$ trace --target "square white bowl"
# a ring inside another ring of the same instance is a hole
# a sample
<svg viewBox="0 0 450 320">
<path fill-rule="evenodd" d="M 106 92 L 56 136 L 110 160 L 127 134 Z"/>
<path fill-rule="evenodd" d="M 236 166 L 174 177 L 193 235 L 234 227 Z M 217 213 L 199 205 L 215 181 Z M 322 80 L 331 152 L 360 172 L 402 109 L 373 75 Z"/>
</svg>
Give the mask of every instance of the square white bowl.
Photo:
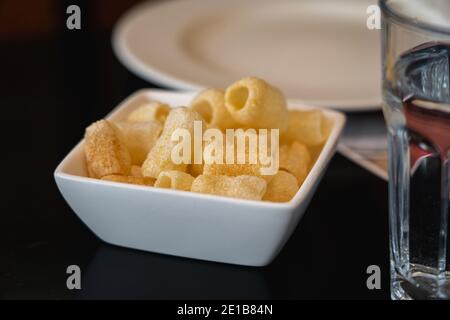
<svg viewBox="0 0 450 320">
<path fill-rule="evenodd" d="M 306 179 L 292 200 L 285 203 L 245 200 L 166 189 L 155 188 L 100 180 L 87 177 L 87 173 L 83 149 L 83 140 L 74 148 L 56 168 L 54 175 L 58 187 L 63 196 L 73 210 L 86 225 L 102 240 L 115 245 L 148 251 L 198 259 L 252 266 L 263 266 L 269 264 L 277 255 L 289 238 L 306 209 L 334 152 L 345 122 L 345 117 L 342 113 L 324 109 L 323 113 L 328 125 L 329 135 Z M 113 120 L 122 119 L 130 112 L 144 101 L 151 99 L 165 102 L 172 106 L 188 105 L 195 94 L 156 90 L 140 90 L 125 100 L 105 118 Z M 290 105 L 289 109 L 311 109 L 311 107 Z"/>
</svg>

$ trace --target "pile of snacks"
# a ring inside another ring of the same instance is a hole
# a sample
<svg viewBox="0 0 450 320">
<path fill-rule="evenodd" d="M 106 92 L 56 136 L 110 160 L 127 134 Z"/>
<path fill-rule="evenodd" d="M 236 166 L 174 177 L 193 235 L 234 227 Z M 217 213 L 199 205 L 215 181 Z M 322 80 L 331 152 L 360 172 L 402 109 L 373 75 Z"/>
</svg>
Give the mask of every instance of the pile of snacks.
<svg viewBox="0 0 450 320">
<path fill-rule="evenodd" d="M 321 110 L 295 111 L 288 111 L 283 94 L 276 88 L 258 78 L 249 77 L 238 81 L 227 88 L 225 92 L 215 89 L 208 89 L 202 92 L 194 99 L 189 107 L 172 108 L 166 104 L 155 101 L 149 101 L 135 109 L 122 121 L 99 120 L 90 125 L 85 131 L 85 154 L 88 173 L 90 177 L 104 180 L 203 193 L 254 200 L 281 202 L 289 201 L 297 192 L 307 175 L 312 165 L 311 149 L 321 148 L 326 139 Z M 203 162 L 198 164 L 174 163 L 171 157 L 172 151 L 177 142 L 172 139 L 173 132 L 181 128 L 194 135 L 194 122 L 200 122 L 203 128 L 215 128 L 225 133 L 226 129 L 279 129 L 279 168 L 271 175 L 261 175 L 260 171 L 261 163 L 232 164 Z"/>
</svg>

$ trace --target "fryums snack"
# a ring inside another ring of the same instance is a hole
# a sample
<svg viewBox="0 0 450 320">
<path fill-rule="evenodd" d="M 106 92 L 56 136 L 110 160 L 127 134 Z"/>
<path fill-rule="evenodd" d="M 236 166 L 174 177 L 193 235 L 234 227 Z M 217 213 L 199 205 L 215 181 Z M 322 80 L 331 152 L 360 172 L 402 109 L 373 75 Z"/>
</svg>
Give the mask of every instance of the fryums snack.
<svg viewBox="0 0 450 320">
<path fill-rule="evenodd" d="M 169 105 L 156 101 L 149 101 L 138 108 L 129 114 L 126 121 L 135 123 L 138 122 L 144 122 L 156 120 L 162 123 L 164 123 L 167 116 L 171 109 Z"/>
<path fill-rule="evenodd" d="M 267 201 L 280 202 L 286 202 L 291 200 L 296 193 L 298 189 L 298 183 L 296 177 L 289 173 L 283 170 L 279 170 L 272 180 L 268 183 L 266 192 L 264 195 L 263 200 Z"/>
<path fill-rule="evenodd" d="M 179 171 L 171 170 L 173 171 L 162 171 L 159 175 L 155 183 L 155 187 L 174 189 L 180 190 L 189 191 L 194 180 L 194 177 L 193 177 L 187 173 Z"/>
<path fill-rule="evenodd" d="M 85 157 L 89 176 L 107 181 L 126 183 L 149 187 L 165 188 L 259 201 L 286 202 L 292 199 L 306 178 L 316 156 L 326 139 L 323 116 L 320 110 L 288 111 L 285 98 L 279 90 L 263 80 L 253 77 L 248 77 L 231 84 L 225 92 L 217 89 L 206 89 L 196 96 L 189 107 L 170 108 L 167 104 L 155 101 L 149 101 L 135 109 L 121 121 L 100 120 L 90 125 L 85 132 Z M 202 130 L 199 144 L 187 139 L 189 154 L 184 157 L 184 140 L 176 142 L 177 138 L 184 138 L 177 129 L 181 129 L 191 138 Z M 174 151 L 183 150 L 183 159 L 191 162 L 174 160 Z M 203 129 L 210 131 L 205 137 Z M 200 153 L 200 161 L 194 161 Z M 214 137 L 218 133 L 220 140 Z"/>
<path fill-rule="evenodd" d="M 217 128 L 223 130 L 235 127 L 235 122 L 229 113 L 225 105 L 224 92 L 220 90 L 214 89 L 206 89 L 198 94 L 191 103 L 191 108 L 200 114 L 203 118 L 205 122 L 208 127 Z"/>
<path fill-rule="evenodd" d="M 299 185 L 301 185 L 306 177 L 307 176 L 311 159 L 309 152 L 306 146 L 297 142 L 293 142 L 292 144 L 288 145 L 284 145 L 280 146 L 280 161 L 279 168 L 284 170 L 294 175 L 297 179 Z"/>
<path fill-rule="evenodd" d="M 199 175 L 194 181 L 192 185 L 191 191 L 209 194 L 253 200 L 261 200 L 266 190 L 267 184 L 265 180 L 254 176 L 242 175 L 244 176 L 231 177 L 223 175 Z"/>
<path fill-rule="evenodd" d="M 188 171 L 192 176 L 197 177 L 199 175 L 203 174 L 204 168 L 204 164 L 190 164 L 188 167 Z"/>
<path fill-rule="evenodd" d="M 283 134 L 282 139 L 289 141 L 297 141 L 304 144 L 308 146 L 317 146 L 321 144 L 326 140 L 326 136 L 324 130 L 324 126 L 322 116 L 322 112 L 319 110 L 312 110 L 304 111 L 294 110 L 289 112 L 289 123 L 287 131 Z"/>
<path fill-rule="evenodd" d="M 180 107 L 178 108 L 172 109 L 167 118 L 161 135 L 152 149 L 149 153 L 145 161 L 142 166 L 142 172 L 143 176 L 157 178 L 161 171 L 174 170 L 185 172 L 187 171 L 187 164 L 174 164 L 171 158 L 172 149 L 177 143 L 172 140 L 172 135 L 177 128 L 186 129 L 193 136 L 194 121 L 203 121 L 201 116 L 197 112 L 185 107 Z"/>
<path fill-rule="evenodd" d="M 139 177 L 139 178 L 143 177 L 142 172 L 142 171 L 141 167 L 136 165 L 132 165 L 130 172 L 130 175 L 134 177 Z"/>
<path fill-rule="evenodd" d="M 158 121 L 152 120 L 150 121 L 133 123 L 123 122 L 117 122 L 113 124 L 120 130 L 124 142 L 130 153 L 132 162 L 135 165 L 141 165 L 149 152 L 156 142 L 162 130 L 163 125 Z"/>
<path fill-rule="evenodd" d="M 227 163 L 225 152 L 222 163 L 212 163 L 208 157 L 205 158 L 205 163 L 203 167 L 203 174 L 210 175 L 222 175 L 233 176 L 250 175 L 260 177 L 264 179 L 268 182 L 272 179 L 278 169 L 278 165 L 272 174 L 263 174 L 261 169 L 267 166 L 262 163 L 260 157 L 255 156 L 253 160 L 250 155 L 250 149 L 253 144 L 253 150 L 257 152 L 261 151 L 259 144 L 263 138 L 255 132 L 249 131 L 244 135 L 240 136 L 240 138 L 234 137 L 228 145 L 224 142 L 224 150 L 232 149 L 233 163 Z M 270 149 L 270 137 L 264 136 L 268 145 L 267 149 Z M 245 163 L 240 162 L 238 155 L 240 154 L 244 157 Z"/>
<path fill-rule="evenodd" d="M 229 112 L 234 119 L 244 127 L 259 128 L 276 128 L 283 132 L 288 127 L 288 113 L 285 98 L 279 89 L 272 86 L 263 80 L 253 77 L 248 77 L 234 83 L 227 88 L 225 95 L 225 104 Z"/>
<path fill-rule="evenodd" d="M 268 181 L 270 180 L 272 176 L 262 176 L 260 173 L 260 165 L 256 164 L 228 164 L 225 163 L 221 164 L 205 164 L 204 167 L 203 174 L 208 175 L 221 175 L 234 176 L 249 175 L 259 177 L 264 179 Z"/>
<path fill-rule="evenodd" d="M 138 177 L 131 176 L 113 175 L 109 175 L 101 178 L 103 180 L 126 183 L 133 184 L 148 186 L 153 186 L 155 182 L 155 179 L 150 178 Z"/>
<path fill-rule="evenodd" d="M 85 136 L 85 154 L 88 172 L 91 177 L 96 178 L 101 178 L 108 175 L 128 175 L 131 168 L 131 156 L 122 139 L 119 132 L 115 129 L 111 123 L 106 120 L 100 120 L 92 124 L 86 129 Z"/>
</svg>

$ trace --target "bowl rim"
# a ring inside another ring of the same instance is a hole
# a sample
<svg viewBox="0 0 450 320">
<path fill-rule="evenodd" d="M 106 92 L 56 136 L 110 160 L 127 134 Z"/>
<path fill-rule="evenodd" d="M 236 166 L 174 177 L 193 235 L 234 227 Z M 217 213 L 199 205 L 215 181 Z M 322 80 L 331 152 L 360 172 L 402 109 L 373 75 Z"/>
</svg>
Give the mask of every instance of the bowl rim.
<svg viewBox="0 0 450 320">
<path fill-rule="evenodd" d="M 333 120 L 333 124 L 327 139 L 314 164 L 304 181 L 292 199 L 286 202 L 277 202 L 236 198 L 171 189 L 157 188 L 97 179 L 64 172 L 64 168 L 66 165 L 84 144 L 84 137 L 70 150 L 64 158 L 57 166 L 53 173 L 55 180 L 63 179 L 72 181 L 125 189 L 142 191 L 159 194 L 163 194 L 190 198 L 195 199 L 213 200 L 219 202 L 244 206 L 256 206 L 264 208 L 278 208 L 295 209 L 306 198 L 318 179 L 326 168 L 329 161 L 328 156 L 335 150 L 346 121 L 345 115 L 341 112 L 325 108 L 300 104 L 292 100 L 288 100 L 288 109 L 293 110 L 298 109 L 302 110 L 315 109 L 319 109 L 323 111 L 325 115 Z M 175 96 L 188 98 L 192 98 L 197 92 L 177 92 L 172 90 L 152 89 L 140 89 L 126 98 L 108 113 L 103 119 L 107 119 L 111 118 L 133 101 L 142 96 L 157 95 Z"/>
</svg>

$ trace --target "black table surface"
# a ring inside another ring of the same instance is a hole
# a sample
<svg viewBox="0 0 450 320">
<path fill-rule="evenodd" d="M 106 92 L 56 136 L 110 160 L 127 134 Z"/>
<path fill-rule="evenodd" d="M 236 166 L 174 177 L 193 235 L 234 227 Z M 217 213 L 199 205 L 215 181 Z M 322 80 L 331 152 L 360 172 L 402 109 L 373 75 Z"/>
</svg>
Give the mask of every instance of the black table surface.
<svg viewBox="0 0 450 320">
<path fill-rule="evenodd" d="M 338 154 L 334 156 L 324 177 L 305 214 L 292 236 L 275 261 L 268 266 L 259 268 L 245 267 L 180 258 L 117 247 L 103 243 L 78 219 L 57 190 L 52 173 L 57 165 L 82 136 L 85 126 L 102 117 L 122 100 L 137 89 L 158 86 L 141 80 L 124 68 L 115 57 L 111 49 L 110 34 L 88 34 L 81 32 L 67 32 L 55 38 L 1 42 L 1 86 L 0 103 L 3 115 L 3 177 L 3 191 L 0 230 L 0 299 L 88 299 L 99 298 L 154 299 L 389 299 L 389 261 L 387 205 L 387 184 Z M 82 290 L 68 290 L 66 286 L 66 267 L 74 264 L 80 266 L 82 273 Z M 369 265 L 378 265 L 381 269 L 381 290 L 368 290 L 366 283 L 368 276 L 366 270 Z"/>
</svg>

